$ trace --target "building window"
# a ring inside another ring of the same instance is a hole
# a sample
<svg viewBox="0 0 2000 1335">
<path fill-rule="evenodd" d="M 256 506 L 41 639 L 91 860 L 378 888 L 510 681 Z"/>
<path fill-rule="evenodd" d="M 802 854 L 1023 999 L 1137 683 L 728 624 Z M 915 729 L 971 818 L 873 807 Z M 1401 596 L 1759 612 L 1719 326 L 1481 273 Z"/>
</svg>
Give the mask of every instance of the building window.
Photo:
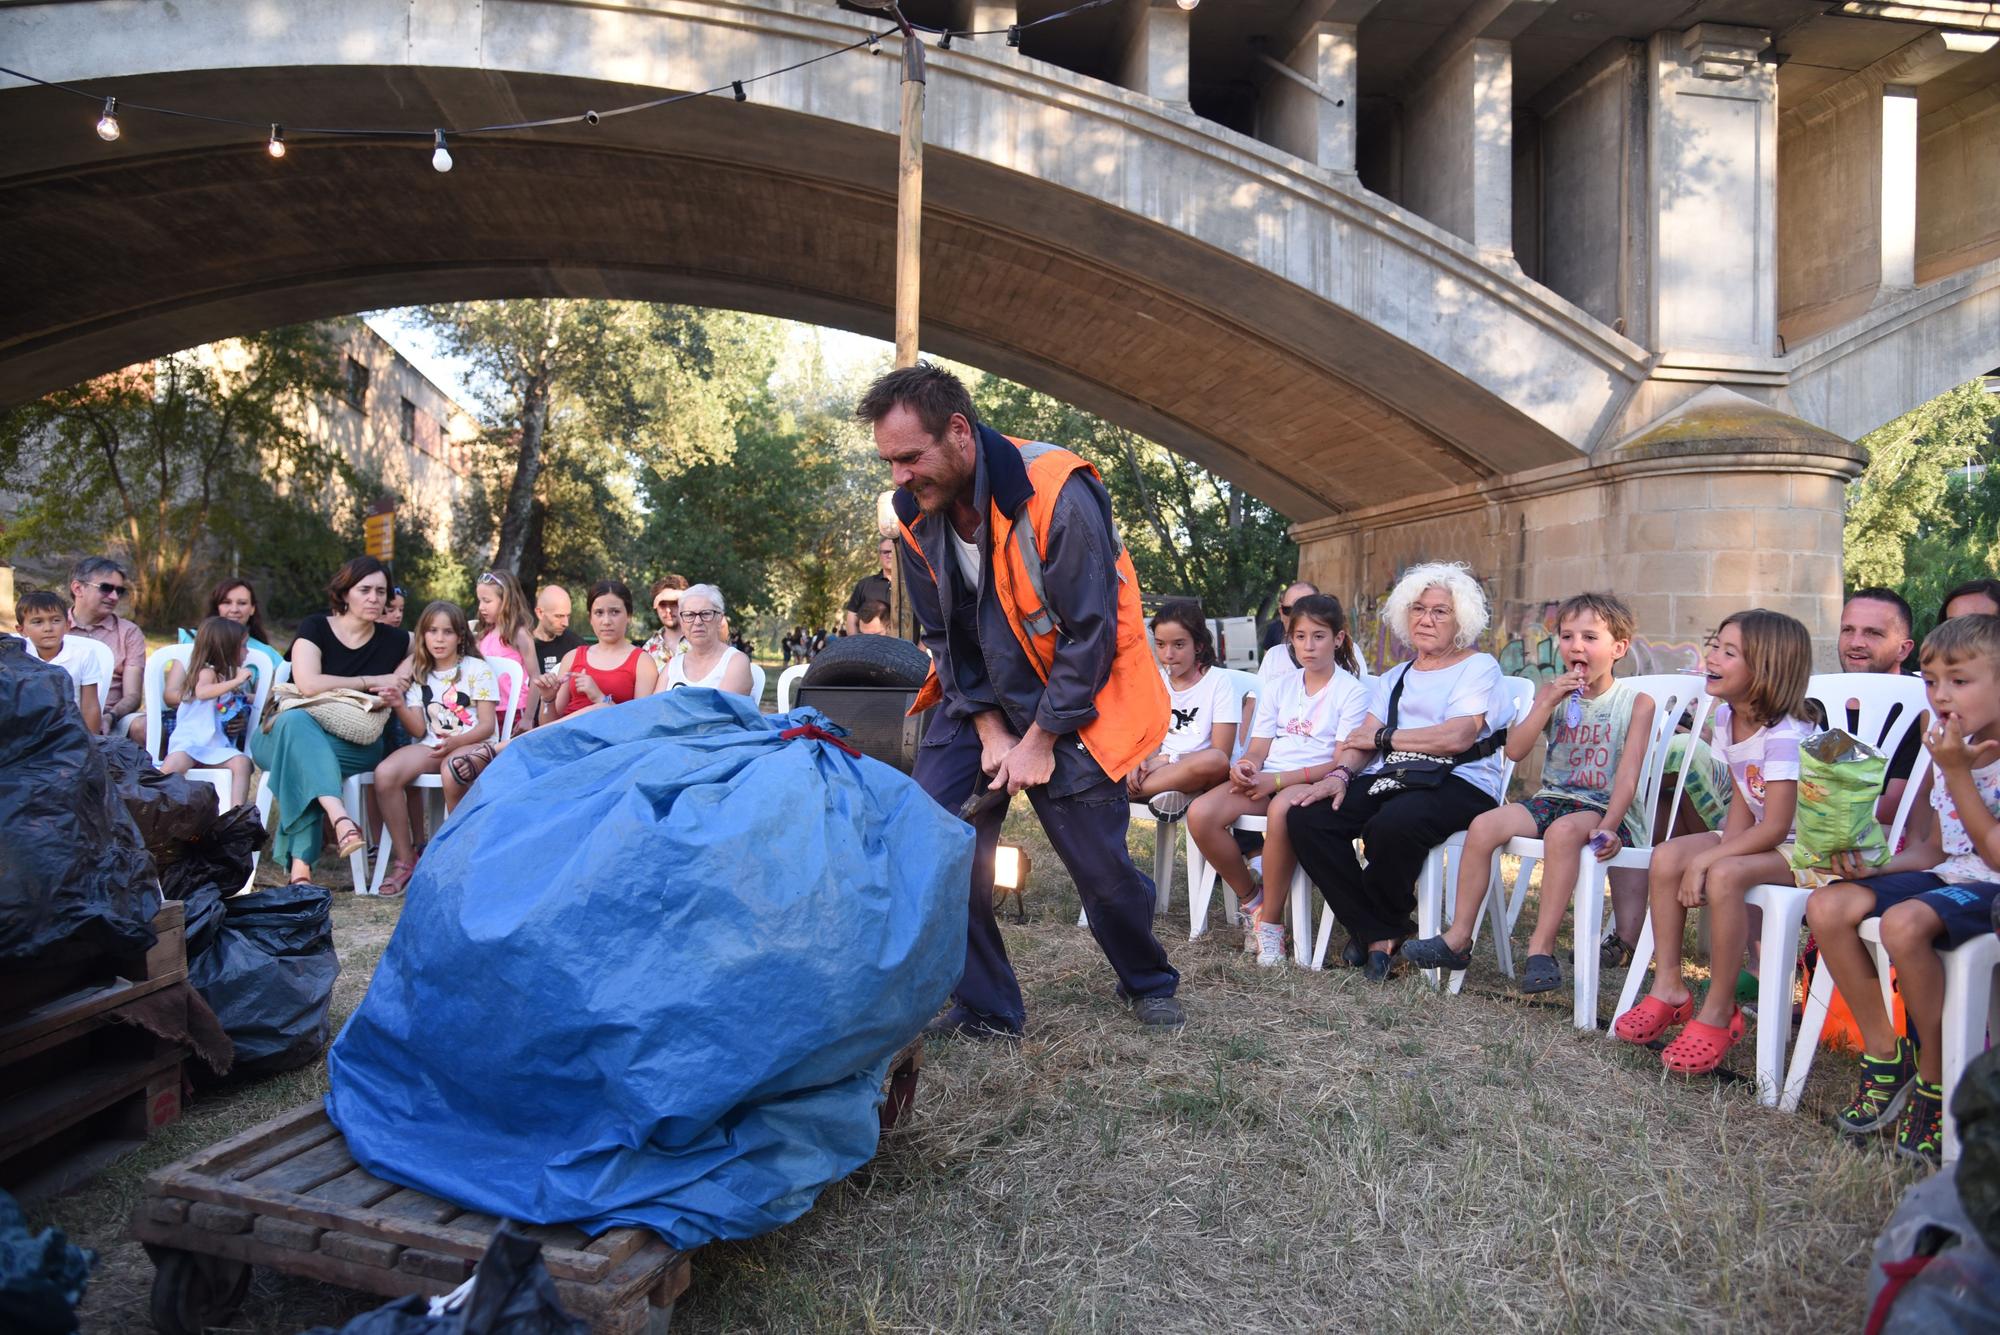
<svg viewBox="0 0 2000 1335">
<path fill-rule="evenodd" d="M 347 404 L 357 410 L 364 410 L 370 378 L 369 369 L 352 356 L 347 356 L 344 362 L 342 395 Z"/>
<path fill-rule="evenodd" d="M 413 402 L 406 397 L 401 399 L 401 422 L 400 433 L 402 442 L 407 445 L 414 444 L 416 435 L 416 408 Z"/>
</svg>

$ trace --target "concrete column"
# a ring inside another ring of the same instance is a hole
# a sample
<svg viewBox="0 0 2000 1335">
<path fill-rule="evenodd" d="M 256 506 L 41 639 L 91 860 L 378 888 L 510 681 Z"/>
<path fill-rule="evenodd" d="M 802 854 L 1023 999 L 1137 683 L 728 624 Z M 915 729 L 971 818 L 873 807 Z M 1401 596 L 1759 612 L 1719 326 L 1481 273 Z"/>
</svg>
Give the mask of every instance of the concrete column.
<svg viewBox="0 0 2000 1335">
<path fill-rule="evenodd" d="M 1702 640 L 1726 614 L 1754 605 L 1797 616 L 1813 634 L 1818 664 L 1832 667 L 1840 604 L 1844 491 L 1865 459 L 1859 447 L 1725 389 L 1711 387 L 1639 436 L 1593 459 L 1510 476 L 1294 527 L 1302 574 L 1355 609 L 1357 640 L 1377 665 L 1396 656 L 1375 614 L 1401 570 L 1422 559 L 1466 560 L 1485 583 L 1496 614 L 1486 644 L 1516 676 L 1553 675 L 1553 607 L 1570 594 L 1593 589 L 1614 591 L 1631 605 L 1638 621 L 1633 672 L 1674 671 L 1697 664 Z"/>
<path fill-rule="evenodd" d="M 1295 77 L 1270 69 L 1260 96 L 1258 111 L 1259 136 L 1269 143 L 1318 166 L 1346 174 L 1355 172 L 1355 135 L 1357 100 L 1357 25 L 1318 22 L 1281 63 Z"/>
<path fill-rule="evenodd" d="M 1180 9 L 1174 0 L 1136 0 L 1127 13 L 1117 81 L 1120 86 L 1184 108 L 1189 105 L 1190 14 Z"/>
<path fill-rule="evenodd" d="M 1763 30 L 1701 23 L 1683 33 L 1655 33 L 1649 49 L 1651 97 L 1647 145 L 1652 224 L 1652 333 L 1667 362 L 1722 369 L 1744 359 L 1764 359 L 1776 352 L 1776 67 L 1760 60 L 1771 39 Z"/>
<path fill-rule="evenodd" d="M 1512 128 L 1514 116 L 1511 43 L 1478 37 L 1447 56 L 1405 103 L 1403 161 L 1400 203 L 1476 246 L 1490 260 L 1511 257 L 1513 165 Z"/>
<path fill-rule="evenodd" d="M 1881 90 L 1880 189 L 1880 287 L 1886 290 L 1915 287 L 1917 201 L 1918 105 L 1916 88 L 1889 84 Z"/>
</svg>

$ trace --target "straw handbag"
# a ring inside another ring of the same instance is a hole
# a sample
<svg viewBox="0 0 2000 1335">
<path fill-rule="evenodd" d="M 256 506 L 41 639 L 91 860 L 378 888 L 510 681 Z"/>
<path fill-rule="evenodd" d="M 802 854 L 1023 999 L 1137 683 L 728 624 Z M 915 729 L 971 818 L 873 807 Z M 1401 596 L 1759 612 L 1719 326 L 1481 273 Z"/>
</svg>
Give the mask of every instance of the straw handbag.
<svg viewBox="0 0 2000 1335">
<path fill-rule="evenodd" d="M 306 710 L 328 735 L 359 746 L 370 746 L 382 736 L 388 717 L 388 707 L 377 695 L 348 688 L 336 688 L 310 696 L 303 694 L 294 683 L 284 682 L 272 687 L 262 726 L 267 733 L 277 714 L 296 709 Z"/>
</svg>

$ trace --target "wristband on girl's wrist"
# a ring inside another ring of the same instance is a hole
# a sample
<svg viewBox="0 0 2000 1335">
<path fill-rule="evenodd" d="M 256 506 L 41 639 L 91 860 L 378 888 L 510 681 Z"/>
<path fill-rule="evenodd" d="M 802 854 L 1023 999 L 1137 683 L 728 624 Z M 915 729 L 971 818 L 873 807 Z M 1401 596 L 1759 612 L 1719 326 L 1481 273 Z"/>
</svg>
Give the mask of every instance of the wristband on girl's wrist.
<svg viewBox="0 0 2000 1335">
<path fill-rule="evenodd" d="M 1285 779 L 1284 772 L 1275 772 L 1274 793 L 1282 789 L 1284 785 Z"/>
</svg>

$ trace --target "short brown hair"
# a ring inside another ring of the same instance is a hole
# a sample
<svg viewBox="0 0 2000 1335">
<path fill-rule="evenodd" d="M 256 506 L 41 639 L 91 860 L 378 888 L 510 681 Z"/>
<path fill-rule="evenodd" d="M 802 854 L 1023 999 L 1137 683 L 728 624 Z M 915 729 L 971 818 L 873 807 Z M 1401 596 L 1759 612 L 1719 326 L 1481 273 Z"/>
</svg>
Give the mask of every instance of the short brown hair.
<svg viewBox="0 0 2000 1335">
<path fill-rule="evenodd" d="M 898 405 L 906 406 L 914 413 L 926 432 L 934 438 L 943 438 L 953 414 L 962 415 L 970 426 L 978 421 L 969 391 L 956 375 L 932 363 L 921 361 L 910 367 L 894 369 L 880 376 L 869 386 L 856 409 L 856 418 L 865 423 L 879 423 Z"/>
<path fill-rule="evenodd" d="M 1788 717 L 1807 718 L 1806 694 L 1811 673 L 1812 649 L 1810 633 L 1801 621 L 1787 615 L 1759 607 L 1729 615 L 1717 628 L 1716 634 L 1732 625 L 1738 626 L 1753 684 L 1746 709 L 1761 726 Z"/>
<path fill-rule="evenodd" d="M 684 591 L 690 586 L 687 578 L 676 573 L 668 573 L 655 580 L 650 591 L 649 598 L 656 601 L 662 591 L 670 589 Z"/>
<path fill-rule="evenodd" d="M 1970 614 L 1942 622 L 1925 637 L 1919 655 L 1920 664 L 1928 667 L 1934 659 L 1948 663 L 1982 656 L 2000 665 L 2000 616 L 1985 614 Z"/>
<path fill-rule="evenodd" d="M 1573 617 L 1586 615 L 1595 616 L 1603 622 L 1615 640 L 1630 641 L 1636 630 L 1636 619 L 1627 605 L 1613 593 L 1585 592 L 1566 599 L 1557 609 L 1555 624 L 1559 632 L 1564 622 Z"/>
<path fill-rule="evenodd" d="M 341 566 L 326 587 L 330 614 L 337 615 L 347 612 L 348 595 L 361 581 L 377 573 L 382 574 L 393 597 L 394 582 L 387 565 L 372 556 L 362 555 L 350 559 Z"/>
</svg>

